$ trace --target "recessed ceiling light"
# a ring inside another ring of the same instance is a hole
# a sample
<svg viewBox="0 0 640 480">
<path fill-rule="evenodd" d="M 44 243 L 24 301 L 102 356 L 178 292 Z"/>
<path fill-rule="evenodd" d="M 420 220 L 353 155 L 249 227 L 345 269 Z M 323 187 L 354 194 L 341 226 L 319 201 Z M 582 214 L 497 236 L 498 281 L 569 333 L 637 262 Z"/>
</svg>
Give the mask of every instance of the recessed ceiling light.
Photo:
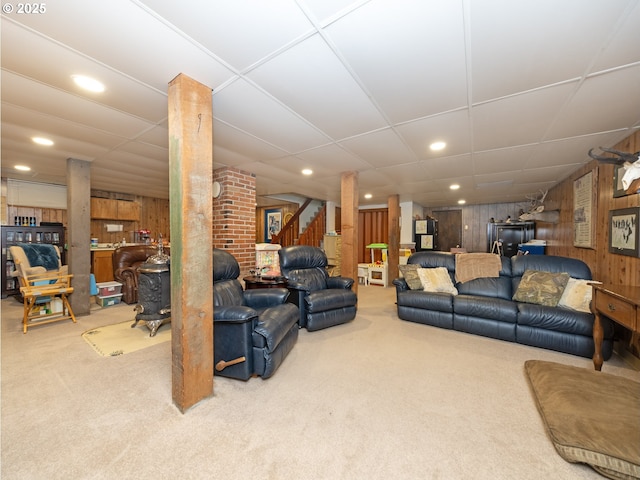
<svg viewBox="0 0 640 480">
<path fill-rule="evenodd" d="M 365 200 L 366 199 L 370 199 L 372 198 L 372 194 L 368 193 L 364 195 Z"/>
<path fill-rule="evenodd" d="M 14 169 L 21 171 L 30 171 L 31 169 L 30 167 L 23 165 L 15 165 Z"/>
<path fill-rule="evenodd" d="M 446 147 L 446 143 L 442 141 L 436 141 L 430 145 L 430 149 L 433 151 L 438 151 L 442 150 Z"/>
<path fill-rule="evenodd" d="M 104 84 L 95 79 L 81 75 L 72 75 L 74 82 L 80 87 L 84 89 L 92 92 L 99 93 L 104 92 L 105 88 Z"/>
<path fill-rule="evenodd" d="M 460 187 L 460 185 L 458 184 L 453 184 L 448 187 L 452 190 L 458 190 Z"/>
<path fill-rule="evenodd" d="M 308 169 L 303 169 L 302 172 L 303 175 L 312 175 L 313 173 L 313 171 L 312 170 L 307 168 Z"/>
<path fill-rule="evenodd" d="M 465 202 L 467 201 L 463 199 L 459 199 L 457 203 L 462 205 L 463 204 L 467 203 Z"/>
<path fill-rule="evenodd" d="M 32 141 L 37 144 L 44 146 L 51 146 L 55 143 L 51 140 L 43 137 L 32 137 Z"/>
</svg>

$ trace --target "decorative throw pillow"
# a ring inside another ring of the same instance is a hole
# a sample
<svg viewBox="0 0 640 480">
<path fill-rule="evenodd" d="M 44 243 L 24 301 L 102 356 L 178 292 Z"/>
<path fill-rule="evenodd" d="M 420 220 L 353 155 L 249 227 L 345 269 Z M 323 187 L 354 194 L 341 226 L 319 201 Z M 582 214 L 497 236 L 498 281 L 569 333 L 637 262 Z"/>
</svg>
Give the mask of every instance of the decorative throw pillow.
<svg viewBox="0 0 640 480">
<path fill-rule="evenodd" d="M 410 290 L 422 290 L 423 286 L 418 273 L 420 266 L 416 264 L 406 264 L 404 265 L 399 265 L 399 269 L 403 276 Z"/>
<path fill-rule="evenodd" d="M 581 312 L 591 313 L 590 304 L 592 297 L 592 290 L 591 283 L 598 283 L 591 280 L 585 280 L 570 278 L 558 303 L 558 306 Z"/>
<path fill-rule="evenodd" d="M 570 277 L 568 273 L 555 273 L 543 271 L 530 270 L 526 270 L 523 275 L 519 285 L 513 297 L 514 302 L 515 301 L 556 307 L 565 289 L 567 283 Z"/>
<path fill-rule="evenodd" d="M 458 292 L 453 283 L 446 267 L 437 267 L 435 268 L 422 268 L 418 269 L 418 274 L 422 283 L 424 291 L 429 292 L 439 292 L 448 293 L 456 296 Z"/>
</svg>

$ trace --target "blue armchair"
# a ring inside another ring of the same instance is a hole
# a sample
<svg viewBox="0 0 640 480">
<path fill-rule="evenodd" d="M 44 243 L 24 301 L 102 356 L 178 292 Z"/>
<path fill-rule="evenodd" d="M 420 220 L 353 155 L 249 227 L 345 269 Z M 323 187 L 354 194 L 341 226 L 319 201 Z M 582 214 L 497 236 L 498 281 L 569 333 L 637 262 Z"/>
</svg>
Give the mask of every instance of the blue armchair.
<svg viewBox="0 0 640 480">
<path fill-rule="evenodd" d="M 327 272 L 327 258 L 325 254 L 320 248 L 303 245 L 297 245 L 283 248 L 278 251 L 282 275 L 286 277 L 291 295 L 289 301 L 296 304 L 299 310 L 299 325 L 309 331 L 313 331 L 345 323 L 354 319 L 357 311 L 357 295 L 351 290 L 354 280 L 346 277 L 330 277 Z"/>
<path fill-rule="evenodd" d="M 238 379 L 246 380 L 253 376 L 260 376 L 264 379 L 271 377 L 297 342 L 298 335 L 298 311 L 294 305 L 286 302 L 289 292 L 286 288 L 256 289 L 244 291 L 238 279 L 240 272 L 238 263 L 232 255 L 222 249 L 213 249 L 214 285 L 214 357 L 215 369 L 214 374 Z"/>
</svg>

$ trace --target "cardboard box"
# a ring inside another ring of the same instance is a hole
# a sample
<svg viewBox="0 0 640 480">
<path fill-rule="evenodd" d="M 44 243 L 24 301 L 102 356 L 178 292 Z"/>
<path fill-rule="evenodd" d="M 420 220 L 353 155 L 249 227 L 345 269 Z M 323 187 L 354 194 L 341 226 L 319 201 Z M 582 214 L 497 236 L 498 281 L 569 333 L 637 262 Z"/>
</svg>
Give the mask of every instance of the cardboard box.
<svg viewBox="0 0 640 480">
<path fill-rule="evenodd" d="M 102 307 L 106 307 L 114 305 L 119 304 L 121 300 L 121 298 L 123 294 L 120 293 L 120 294 L 108 296 L 96 296 L 96 303 Z"/>
<path fill-rule="evenodd" d="M 118 282 L 112 281 L 110 282 L 102 282 L 96 284 L 98 291 L 98 296 L 112 296 L 121 293 L 122 284 Z"/>
</svg>

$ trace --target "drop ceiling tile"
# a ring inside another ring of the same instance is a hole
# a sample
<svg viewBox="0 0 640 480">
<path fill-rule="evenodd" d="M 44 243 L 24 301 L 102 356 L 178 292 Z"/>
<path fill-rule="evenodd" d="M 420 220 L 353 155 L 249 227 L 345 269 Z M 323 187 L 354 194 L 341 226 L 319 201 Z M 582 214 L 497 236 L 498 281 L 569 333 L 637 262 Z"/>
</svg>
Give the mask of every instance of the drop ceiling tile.
<svg viewBox="0 0 640 480">
<path fill-rule="evenodd" d="M 587 78 L 573 97 L 568 105 L 560 113 L 545 138 L 552 139 L 604 132 L 633 126 L 638 120 L 638 114 L 640 102 L 640 63 L 630 67 Z M 617 94 L 624 91 L 624 95 Z"/>
<path fill-rule="evenodd" d="M 424 2 L 409 2 L 395 3 L 391 9 L 386 1 L 370 1 L 329 26 L 325 29 L 329 38 L 393 124 L 466 106 L 467 94 L 465 52 L 462 10 L 462 3 L 445 0 Z"/>
<path fill-rule="evenodd" d="M 438 157 L 459 155 L 469 152 L 471 148 L 469 114 L 467 108 L 458 111 L 446 113 L 414 121 L 397 126 L 396 130 L 406 142 L 419 159 L 425 159 Z M 443 141 L 447 143 L 447 147 L 442 151 L 434 152 L 429 149 L 429 145 L 436 141 Z"/>
<path fill-rule="evenodd" d="M 599 55 L 591 70 L 593 72 L 604 70 L 624 65 L 640 62 L 640 32 L 638 25 L 640 25 L 640 2 L 635 1 L 631 1 L 627 3 L 627 8 L 622 14 L 619 19 L 619 23 L 608 34 L 611 37 L 606 43 Z"/>
<path fill-rule="evenodd" d="M 251 0 L 243 0 L 207 2 L 184 2 L 177 9 L 174 0 L 141 0 L 145 5 L 211 51 L 237 71 L 243 71 L 260 60 L 311 31 L 313 26 L 293 0 L 273 0 L 266 2 Z M 252 41 L 258 37 L 259 41 Z"/>
<path fill-rule="evenodd" d="M 2 68 L 26 78 L 35 79 L 46 78 L 46 86 L 79 97 L 86 98 L 88 102 L 94 102 L 142 118 L 151 122 L 155 122 L 167 116 L 167 98 L 166 91 L 160 92 L 106 67 L 83 55 L 10 22 L 2 26 L 8 29 L 13 42 L 19 42 L 21 49 L 5 48 L 2 53 Z M 106 87 L 104 93 L 96 94 L 85 92 L 75 85 L 71 77 L 76 74 L 89 75 L 101 81 Z M 25 56 L 25 51 L 31 52 Z"/>
<path fill-rule="evenodd" d="M 532 153 L 522 168 L 530 169 L 563 165 L 576 165 L 586 163 L 592 159 L 588 156 L 589 149 L 604 145 L 615 144 L 619 132 L 609 132 L 605 133 L 575 137 L 541 143 L 533 148 Z"/>
<path fill-rule="evenodd" d="M 535 150 L 536 145 L 527 145 L 518 147 L 479 152 L 473 154 L 473 169 L 474 175 L 497 174 L 501 174 L 505 172 L 520 172 L 527 163 L 528 160 Z"/>
<path fill-rule="evenodd" d="M 129 76 L 160 91 L 166 92 L 168 83 L 181 72 L 213 88 L 232 77 L 233 73 L 208 52 L 192 42 L 189 38 L 140 4 L 120 0 L 109 2 L 88 2 L 81 0 L 66 0 L 56 4 L 55 8 L 49 8 L 45 15 L 24 15 L 20 17 L 20 23 L 80 53 Z M 206 3 L 203 8 L 211 8 L 211 4 Z"/>
<path fill-rule="evenodd" d="M 385 167 L 381 167 L 376 170 L 388 177 L 390 182 L 400 185 L 404 188 L 408 183 L 423 182 L 430 181 L 430 179 L 418 166 L 418 162 L 412 164 L 397 165 Z"/>
<path fill-rule="evenodd" d="M 357 83 L 319 34 L 314 35 L 264 63 L 249 73 L 248 77 L 282 102 L 290 106 L 294 111 L 333 139 L 340 139 L 377 129 L 386 125 L 385 120 L 367 95 Z"/>
<path fill-rule="evenodd" d="M 340 141 L 339 144 L 343 146 L 348 150 L 363 159 L 369 164 L 375 167 L 413 163 L 417 162 L 417 157 L 391 128 L 381 130 Z"/>
<path fill-rule="evenodd" d="M 294 153 L 328 143 L 329 139 L 272 97 L 259 90 L 244 80 L 238 80 L 218 92 L 214 92 L 213 101 L 213 113 L 215 117 L 272 145 L 290 153 Z"/>
<path fill-rule="evenodd" d="M 562 107 L 569 99 L 576 87 L 577 81 L 565 84 L 533 91 L 474 106 L 472 110 L 473 124 L 473 147 L 475 151 L 487 150 L 516 145 L 521 145 L 540 142 L 544 137 L 550 122 L 556 118 Z"/>
<path fill-rule="evenodd" d="M 214 118 L 213 127 L 213 138 L 214 144 L 229 151 L 233 151 L 243 156 L 262 161 L 282 157 L 288 153 L 255 137 L 226 124 L 218 119 Z"/>
<path fill-rule="evenodd" d="M 131 138 L 153 126 L 148 122 L 114 109 L 95 103 L 89 99 L 48 87 L 41 83 L 29 80 L 7 72 L 2 71 L 2 99 L 11 98 L 10 103 L 15 106 L 34 111 L 69 122 L 87 125 L 108 134 Z"/>
<path fill-rule="evenodd" d="M 370 166 L 356 156 L 335 145 L 329 145 L 304 152 L 295 155 L 300 159 L 314 165 L 314 178 L 320 178 L 326 176 L 340 176 L 338 173 L 348 171 L 362 171 L 370 168 Z"/>
<path fill-rule="evenodd" d="M 614 0 L 610 2 L 585 2 L 581 0 L 566 0 L 561 3 L 554 0 L 540 0 L 533 2 L 506 2 L 502 0 L 485 0 L 481 2 L 470 2 L 470 24 L 473 89 L 472 97 L 474 103 L 481 102 L 579 77 L 585 73 L 593 57 L 603 45 L 611 27 L 615 25 L 626 6 L 628 0 Z"/>
<path fill-rule="evenodd" d="M 473 171 L 473 166 L 471 153 L 457 156 L 433 158 L 418 162 L 419 167 L 422 172 L 421 176 L 427 177 L 432 180 L 447 179 L 454 179 L 469 172 Z"/>
</svg>

